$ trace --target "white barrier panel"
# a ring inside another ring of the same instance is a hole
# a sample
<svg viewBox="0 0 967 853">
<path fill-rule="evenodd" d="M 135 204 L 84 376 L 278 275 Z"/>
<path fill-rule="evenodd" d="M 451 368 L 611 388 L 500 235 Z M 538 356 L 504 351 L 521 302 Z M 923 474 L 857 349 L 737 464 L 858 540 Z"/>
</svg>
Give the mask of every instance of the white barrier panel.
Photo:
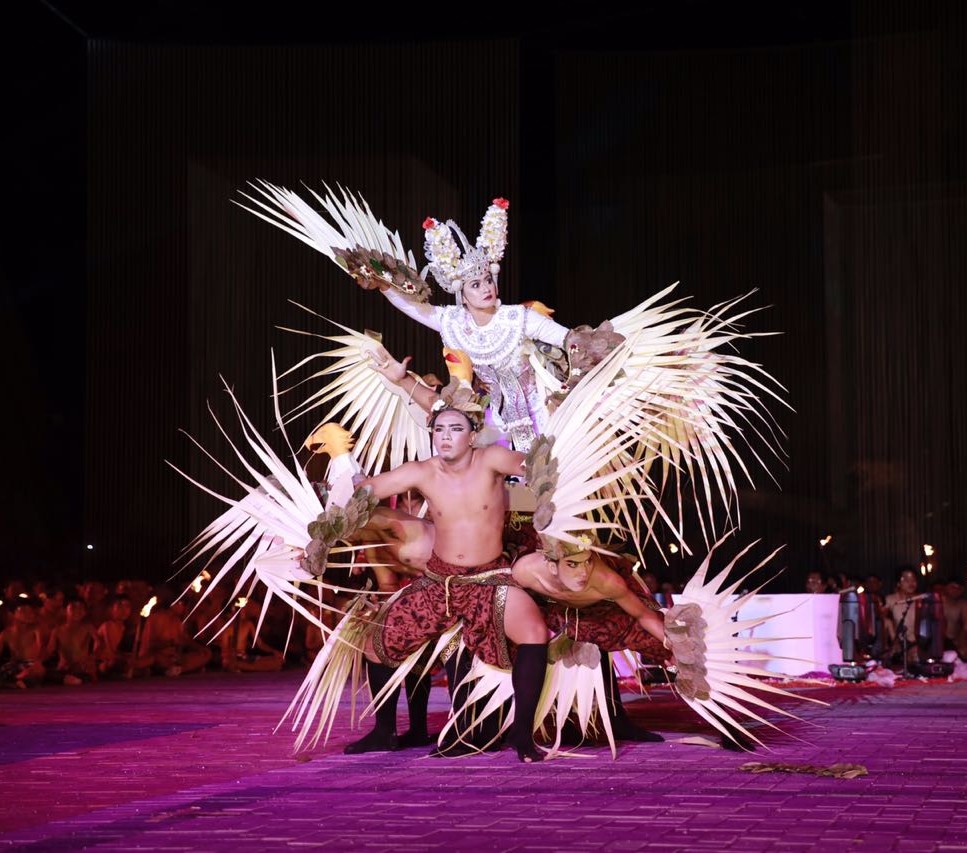
<svg viewBox="0 0 967 853">
<path fill-rule="evenodd" d="M 784 659 L 764 662 L 748 661 L 749 665 L 765 669 L 770 672 L 794 676 L 814 671 L 828 672 L 829 663 L 843 663 L 837 637 L 839 595 L 835 594 L 801 594 L 769 595 L 761 594 L 753 597 L 738 613 L 739 622 L 773 615 L 774 619 L 745 632 L 744 636 L 759 638 L 775 638 L 774 642 L 757 644 L 747 647 L 751 651 L 765 651 Z M 628 676 L 633 674 L 627 660 L 628 655 L 615 655 L 615 663 L 619 676 Z"/>
<path fill-rule="evenodd" d="M 843 662 L 837 638 L 839 596 L 835 594 L 798 594 L 770 595 L 763 594 L 755 596 L 738 614 L 739 621 L 780 614 L 766 623 L 743 633 L 746 637 L 775 638 L 776 641 L 749 646 L 750 651 L 765 651 L 778 656 L 795 659 L 751 663 L 776 674 L 799 675 L 813 671 L 821 671 L 827 674 L 829 664 Z"/>
</svg>

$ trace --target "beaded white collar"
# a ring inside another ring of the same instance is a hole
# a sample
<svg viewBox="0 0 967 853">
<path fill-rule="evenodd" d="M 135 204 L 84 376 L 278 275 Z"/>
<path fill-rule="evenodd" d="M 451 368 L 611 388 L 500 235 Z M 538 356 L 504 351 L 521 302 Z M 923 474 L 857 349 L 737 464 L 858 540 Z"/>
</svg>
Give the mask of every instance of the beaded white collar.
<svg viewBox="0 0 967 853">
<path fill-rule="evenodd" d="M 484 365 L 499 369 L 506 367 L 516 360 L 523 339 L 526 310 L 523 305 L 501 305 L 490 322 L 483 326 L 478 326 L 469 311 L 459 306 L 445 306 L 442 312 L 441 336 L 446 347 L 465 351 L 475 366 Z"/>
</svg>

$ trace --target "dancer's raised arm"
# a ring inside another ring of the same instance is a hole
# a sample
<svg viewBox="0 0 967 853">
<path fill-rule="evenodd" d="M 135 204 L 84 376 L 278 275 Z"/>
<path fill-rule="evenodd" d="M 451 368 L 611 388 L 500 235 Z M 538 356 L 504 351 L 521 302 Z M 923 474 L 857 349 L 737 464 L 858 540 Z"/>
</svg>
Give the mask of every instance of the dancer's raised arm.
<svg viewBox="0 0 967 853">
<path fill-rule="evenodd" d="M 418 302 L 386 284 L 379 287 L 379 289 L 391 304 L 405 315 L 427 327 L 439 333 L 442 328 L 442 307 L 431 305 L 426 302 Z"/>
</svg>

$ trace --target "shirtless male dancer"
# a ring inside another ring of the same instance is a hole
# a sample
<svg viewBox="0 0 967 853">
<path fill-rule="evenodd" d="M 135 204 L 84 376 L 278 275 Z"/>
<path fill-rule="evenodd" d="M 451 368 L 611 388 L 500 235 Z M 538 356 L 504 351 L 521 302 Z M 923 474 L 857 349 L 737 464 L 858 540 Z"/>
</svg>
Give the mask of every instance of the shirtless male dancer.
<svg viewBox="0 0 967 853">
<path fill-rule="evenodd" d="M 621 702 L 617 683 L 608 653 L 627 649 L 638 652 L 649 663 L 663 663 L 672 655 L 664 647 L 664 622 L 653 599 L 644 589 L 636 588 L 633 580 L 625 580 L 618 568 L 626 568 L 622 557 L 604 557 L 591 550 L 562 555 L 556 560 L 549 559 L 543 552 L 534 552 L 520 558 L 513 566 L 513 578 L 523 588 L 536 595 L 551 633 L 565 634 L 574 640 L 596 644 L 601 651 L 601 664 L 615 739 L 646 742 L 662 741 L 663 737 L 633 725 Z"/>
<path fill-rule="evenodd" d="M 513 579 L 522 587 L 553 603 L 566 606 L 555 610 L 575 610 L 584 626 L 568 620 L 567 625 L 557 625 L 554 613 L 548 625 L 556 632 L 566 631 L 575 640 L 593 642 L 610 651 L 625 649 L 661 655 L 665 636 L 663 619 L 648 594 L 641 589 L 637 594 L 616 569 L 621 557 L 607 559 L 594 551 L 587 550 L 563 555 L 556 562 L 541 552 L 535 552 L 520 558 L 513 566 Z M 607 602 L 610 606 L 592 611 L 588 607 Z M 613 616 L 607 625 L 604 620 L 608 615 Z M 667 652 L 662 659 L 671 655 Z"/>
<path fill-rule="evenodd" d="M 547 629 L 536 602 L 514 584 L 507 561 L 502 558 L 502 533 L 504 525 L 504 477 L 521 475 L 524 455 L 499 446 L 475 448 L 477 424 L 470 414 L 448 407 L 435 413 L 430 426 L 435 457 L 427 461 L 406 463 L 391 471 L 360 481 L 380 499 L 416 488 L 426 497 L 433 515 L 435 545 L 425 573 L 378 613 L 376 632 L 367 643 L 370 685 L 374 694 L 390 679 L 392 669 L 426 642 L 462 620 L 464 642 L 470 651 L 488 663 L 506 668 L 512 664 L 508 640 L 516 645 L 513 673 L 516 718 L 510 740 L 522 762 L 540 761 L 543 756 L 533 744 L 533 721 L 546 669 Z"/>
<path fill-rule="evenodd" d="M 514 564 L 514 579 L 524 588 L 540 594 L 544 601 L 542 609 L 553 634 L 566 630 L 568 610 L 593 607 L 585 614 L 599 628 L 591 638 L 585 630 L 580 639 L 598 644 L 602 651 L 602 672 L 606 683 L 610 716 L 616 737 L 621 740 L 658 741 L 662 737 L 634 726 L 625 712 L 608 652 L 631 648 L 641 654 L 647 662 L 662 663 L 668 656 L 662 644 L 664 637 L 663 621 L 652 598 L 643 590 L 634 591 L 617 572 L 590 550 L 557 563 L 547 561 L 539 551 L 523 557 Z M 438 391 L 421 383 L 408 370 L 410 356 L 398 362 L 385 348 L 381 347 L 370 356 L 371 368 L 402 389 L 412 400 L 430 414 L 442 397 Z M 461 353 L 445 351 L 445 357 L 452 375 L 472 368 Z"/>
</svg>

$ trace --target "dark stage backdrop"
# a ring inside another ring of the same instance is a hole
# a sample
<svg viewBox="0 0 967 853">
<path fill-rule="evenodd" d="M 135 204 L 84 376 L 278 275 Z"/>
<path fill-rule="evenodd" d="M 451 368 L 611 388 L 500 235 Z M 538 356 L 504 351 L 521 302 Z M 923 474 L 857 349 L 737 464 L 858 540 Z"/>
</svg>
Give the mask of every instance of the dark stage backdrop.
<svg viewBox="0 0 967 853">
<path fill-rule="evenodd" d="M 789 546 L 778 588 L 799 589 L 806 568 L 824 565 L 817 540 L 832 532 L 829 567 L 853 572 L 884 571 L 918 559 L 922 543 L 936 545 L 940 570 L 963 572 L 965 559 L 964 307 L 967 156 L 963 30 L 953 18 L 905 35 L 859 16 L 857 39 L 840 43 L 712 51 L 622 52 L 507 41 L 326 48 L 175 48 L 95 43 L 90 51 L 90 265 L 86 522 L 104 575 L 146 570 L 158 578 L 183 543 L 218 511 L 218 504 L 179 479 L 161 460 L 168 458 L 208 485 L 239 494 L 227 478 L 177 431 L 184 427 L 222 460 L 231 452 L 210 419 L 206 400 L 238 437 L 218 375 L 225 376 L 256 425 L 271 431 L 269 349 L 285 367 L 312 351 L 312 341 L 275 330 L 276 323 L 326 333 L 324 324 L 285 302 L 290 298 L 351 326 L 382 330 L 391 349 L 441 371 L 435 337 L 394 314 L 378 295 L 359 292 L 328 260 L 229 204 L 237 189 L 258 176 L 287 185 L 338 181 L 363 191 L 375 210 L 418 251 L 423 216 L 452 217 L 473 230 L 490 197 L 511 198 L 511 247 L 501 282 L 505 299 L 543 298 L 565 324 L 598 323 L 673 281 L 701 307 L 758 288 L 748 304 L 771 307 L 747 320 L 749 332 L 783 331 L 743 348 L 787 386 L 793 411 L 774 409 L 788 436 L 786 466 L 771 462 L 778 486 L 759 468 L 742 497 L 742 536 Z M 686 574 L 695 561 L 672 559 L 671 573 Z M 296 439 L 311 425 L 303 420 L 292 427 Z"/>
<path fill-rule="evenodd" d="M 782 330 L 783 336 L 760 338 L 746 349 L 786 386 L 795 413 L 777 411 L 788 436 L 788 471 L 776 474 L 779 487 L 753 468 L 756 491 L 742 495 L 743 533 L 790 545 L 787 559 L 792 566 L 890 574 L 899 564 L 919 561 L 924 542 L 938 549 L 937 572 L 964 571 L 967 467 L 964 320 L 967 145 L 962 87 L 966 83 L 961 14 L 918 34 L 874 36 L 862 16 L 856 41 L 797 47 L 640 54 L 570 51 L 557 56 L 557 304 L 568 317 L 582 312 L 592 292 L 598 315 L 610 315 L 667 282 L 682 280 L 681 291 L 709 304 L 758 287 L 750 303 L 773 307 L 748 321 L 749 331 Z M 832 532 L 828 553 L 820 554 L 817 540 Z M 901 22 L 876 19 L 886 29 Z"/>
<path fill-rule="evenodd" d="M 510 42 L 357 48 L 183 48 L 97 43 L 91 48 L 91 210 L 87 529 L 96 546 L 99 571 L 147 570 L 160 577 L 182 546 L 220 507 L 163 464 L 166 458 L 214 489 L 238 495 L 238 488 L 178 432 L 185 429 L 222 460 L 232 453 L 207 412 L 207 402 L 236 439 L 239 434 L 220 376 L 233 388 L 245 410 L 266 436 L 272 434 L 270 348 L 281 370 L 318 348 L 318 342 L 275 329 L 278 324 L 328 334 L 339 332 L 287 303 L 289 298 L 350 326 L 380 330 L 395 353 L 412 354 L 425 370 L 443 371 L 437 344 L 410 321 L 403 322 L 378 294 L 361 292 L 327 259 L 230 204 L 249 179 L 263 178 L 297 188 L 301 180 L 319 189 L 321 179 L 363 190 L 371 204 L 417 250 L 426 214 L 478 222 L 492 196 L 504 195 L 518 200 L 518 49 Z M 515 299 L 517 252 L 506 263 L 507 294 Z M 292 435 L 301 440 L 310 425 L 308 420 L 293 424 Z M 518 220 L 510 237 L 520 246 Z"/>
</svg>

